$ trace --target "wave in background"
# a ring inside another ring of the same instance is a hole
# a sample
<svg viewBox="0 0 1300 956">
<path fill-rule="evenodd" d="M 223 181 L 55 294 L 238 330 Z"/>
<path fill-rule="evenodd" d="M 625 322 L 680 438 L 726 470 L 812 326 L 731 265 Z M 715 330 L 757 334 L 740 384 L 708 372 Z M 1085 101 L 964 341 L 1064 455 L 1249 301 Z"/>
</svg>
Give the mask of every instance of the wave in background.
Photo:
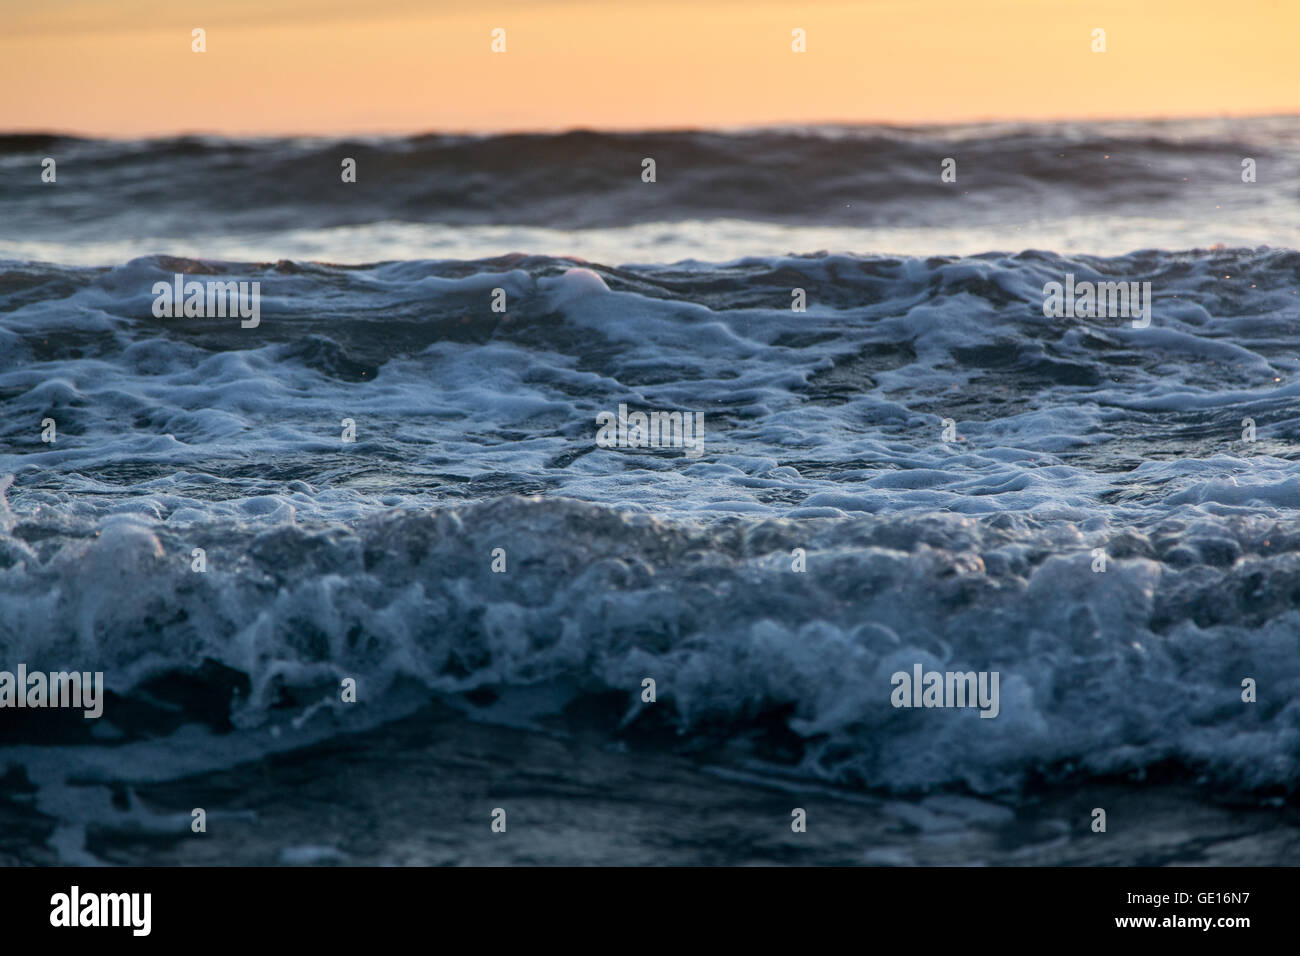
<svg viewBox="0 0 1300 956">
<path fill-rule="evenodd" d="M 136 141 L 96 141 L 45 135 L 0 135 L 0 257 L 105 265 L 152 253 L 247 260 L 292 258 L 347 263 L 435 257 L 475 259 L 514 251 L 576 256 L 613 264 L 829 251 L 920 255 L 1048 248 L 1058 252 L 1120 254 L 1139 249 L 1270 245 L 1300 248 L 1300 127 L 1293 116 L 1240 119 L 1089 124 L 990 124 L 943 128 L 848 127 L 720 132 L 518 134 L 327 140 L 186 138 Z M 56 187 L 40 182 L 41 160 L 49 155 L 59 163 Z M 341 160 L 357 160 L 357 182 L 341 182 Z M 941 161 L 956 159 L 956 183 L 940 182 Z M 1241 182 L 1243 158 L 1257 161 L 1257 182 Z M 656 183 L 641 182 L 644 158 L 656 159 Z"/>
</svg>

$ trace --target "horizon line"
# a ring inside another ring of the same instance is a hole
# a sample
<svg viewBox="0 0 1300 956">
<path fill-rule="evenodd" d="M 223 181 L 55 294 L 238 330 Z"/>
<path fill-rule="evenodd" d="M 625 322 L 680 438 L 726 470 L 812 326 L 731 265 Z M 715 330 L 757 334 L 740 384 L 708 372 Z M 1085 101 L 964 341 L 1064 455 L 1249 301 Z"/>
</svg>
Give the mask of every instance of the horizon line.
<svg viewBox="0 0 1300 956">
<path fill-rule="evenodd" d="M 185 139 L 236 139 L 245 140 L 308 139 L 333 140 L 360 137 L 382 139 L 412 138 L 426 136 L 452 136 L 470 138 L 490 138 L 512 136 L 560 136 L 584 133 L 599 134 L 673 134 L 706 133 L 736 134 L 790 130 L 842 129 L 879 129 L 909 131 L 973 128 L 996 126 L 1038 126 L 1178 123 L 1182 122 L 1284 119 L 1300 120 L 1300 111 L 1251 113 L 1187 113 L 1140 116 L 1073 116 L 1021 118 L 995 117 L 953 121 L 905 123 L 870 120 L 791 120 L 748 124 L 605 126 L 572 125 L 503 127 L 495 129 L 440 128 L 416 127 L 397 129 L 354 129 L 331 131 L 238 132 L 196 128 L 171 131 L 151 131 L 135 135 L 106 135 L 68 130 L 0 127 L 0 137 L 40 137 L 112 142 L 139 142 Z"/>
</svg>

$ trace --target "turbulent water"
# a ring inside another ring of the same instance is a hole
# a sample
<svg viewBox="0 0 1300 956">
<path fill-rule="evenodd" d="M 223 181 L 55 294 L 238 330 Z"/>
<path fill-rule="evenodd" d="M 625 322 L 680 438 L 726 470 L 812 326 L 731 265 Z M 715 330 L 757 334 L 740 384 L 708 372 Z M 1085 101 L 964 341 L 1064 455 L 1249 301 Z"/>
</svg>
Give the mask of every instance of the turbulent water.
<svg viewBox="0 0 1300 956">
<path fill-rule="evenodd" d="M 1243 808 L 1286 805 L 1300 781 L 1300 120 L 1270 119 L 1163 124 L 420 138 L 356 142 L 179 140 L 120 143 L 0 136 L 0 489 L 0 606 L 0 669 L 103 671 L 110 695 L 101 721 L 50 711 L 0 711 L 0 814 L 11 822 L 0 859 L 149 861 L 163 851 L 112 849 L 101 830 L 189 834 L 189 807 L 217 805 L 220 773 L 368 733 L 394 794 L 411 789 L 415 752 L 453 727 L 511 726 L 595 742 L 574 761 L 606 761 L 630 747 L 652 761 L 698 752 L 680 786 L 742 775 L 747 787 L 825 787 L 839 799 L 881 799 L 923 832 L 937 818 L 933 799 L 971 801 L 961 820 L 986 826 L 1052 792 L 1080 793 L 1079 817 L 1058 825 L 1087 832 L 1090 789 L 1159 778 L 1190 788 L 1184 807 L 1227 798 Z M 890 674 L 924 668 L 1000 673 L 1000 713 L 893 707 Z M 1045 317 L 1043 286 L 1065 278 L 1151 283 L 1151 320 Z M 187 279 L 260 282 L 260 320 L 155 317 L 155 284 Z M 600 446 L 597 416 L 627 410 L 702 413 L 700 450 Z M 349 828 L 321 837 L 306 805 L 281 824 L 302 834 L 275 862 L 328 862 Z M 565 773 L 510 737 L 474 753 Z M 420 776 L 475 788 L 463 753 Z M 859 845 L 845 859 L 893 863 L 924 858 L 907 845 L 884 852 Z M 643 793 L 623 762 L 600 783 L 614 794 Z M 267 807 L 307 800 L 289 780 L 266 790 Z M 374 818 L 420 814 L 418 799 L 392 796 Z M 1195 835 L 1176 832 L 1170 860 L 1195 860 Z M 469 835 L 452 852 L 418 859 L 475 860 Z M 367 861 L 409 859 L 388 849 L 350 852 Z M 341 158 L 357 159 L 357 183 L 340 182 Z M 57 183 L 40 183 L 43 157 L 57 159 Z M 358 703 L 340 701 L 340 680 L 357 680 Z M 957 159 L 957 183 L 939 181 L 944 157 Z M 1258 162 L 1258 182 L 1242 183 L 1244 157 Z M 656 182 L 642 181 L 642 158 L 656 158 Z"/>
</svg>

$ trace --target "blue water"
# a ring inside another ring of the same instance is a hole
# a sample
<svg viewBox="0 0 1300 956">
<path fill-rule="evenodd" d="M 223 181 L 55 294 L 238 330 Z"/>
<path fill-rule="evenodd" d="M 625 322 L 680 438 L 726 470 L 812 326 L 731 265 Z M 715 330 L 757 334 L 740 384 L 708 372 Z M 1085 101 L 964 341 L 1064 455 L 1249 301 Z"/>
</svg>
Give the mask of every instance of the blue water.
<svg viewBox="0 0 1300 956">
<path fill-rule="evenodd" d="M 656 680 L 659 709 L 679 731 L 742 734 L 774 717 L 801 746 L 795 770 L 806 779 L 904 794 L 946 787 L 1013 800 L 1039 782 L 1115 778 L 1176 766 L 1207 791 L 1270 801 L 1300 783 L 1300 209 L 1300 120 L 1278 119 L 1157 124 L 377 140 L 101 142 L 0 136 L 0 476 L 13 476 L 0 504 L 0 667 L 101 670 L 114 697 L 90 740 L 57 741 L 31 721 L 0 733 L 48 815 L 67 821 L 59 853 L 77 860 L 86 811 L 68 787 L 77 774 L 161 781 L 356 727 L 429 697 L 462 702 L 489 688 L 501 700 L 487 717 L 526 724 L 587 696 L 625 694 L 628 726 L 643 719 L 642 679 Z M 1000 672 L 1000 716 L 892 708 L 889 675 L 919 662 L 932 669 Z M 238 318 L 156 318 L 154 285 L 175 277 L 260 282 L 260 325 L 241 329 Z M 1045 317 L 1043 285 L 1065 278 L 1152 283 L 1152 320 Z M 599 446 L 597 416 L 627 409 L 703 414 L 702 450 Z M 223 736 L 194 748 L 191 723 L 136 711 L 170 685 L 211 700 L 203 719 Z M 365 689 L 366 713 L 338 701 L 343 677 Z M 341 156 L 358 158 L 358 183 L 337 181 Z M 59 158 L 57 184 L 39 183 L 41 157 Z M 958 183 L 939 182 L 942 157 L 958 158 Z M 641 182 L 640 157 L 658 157 L 658 182 Z M 1258 182 L 1241 182 L 1241 157 L 1257 159 Z M 1241 701 L 1242 679 L 1258 681 L 1258 702 Z"/>
</svg>

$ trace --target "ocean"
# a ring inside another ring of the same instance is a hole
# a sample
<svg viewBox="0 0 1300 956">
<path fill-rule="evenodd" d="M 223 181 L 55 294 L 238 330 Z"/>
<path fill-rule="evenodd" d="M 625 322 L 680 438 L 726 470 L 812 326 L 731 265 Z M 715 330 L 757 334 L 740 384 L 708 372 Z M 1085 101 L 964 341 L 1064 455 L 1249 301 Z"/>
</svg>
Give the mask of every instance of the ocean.
<svg viewBox="0 0 1300 956">
<path fill-rule="evenodd" d="M 0 707 L 0 863 L 1262 864 L 1295 862 L 1300 828 L 1300 117 L 1149 122 L 313 139 L 88 140 L 50 135 L 0 135 L 0 671 L 103 673 L 103 716 L 72 709 Z M 897 676 L 932 672 L 997 675 L 997 710 L 897 698 Z M 1132 288 L 1134 314 L 1044 307 L 1050 283 Z M 256 291 L 256 312 L 185 307 L 191 285 Z"/>
</svg>

